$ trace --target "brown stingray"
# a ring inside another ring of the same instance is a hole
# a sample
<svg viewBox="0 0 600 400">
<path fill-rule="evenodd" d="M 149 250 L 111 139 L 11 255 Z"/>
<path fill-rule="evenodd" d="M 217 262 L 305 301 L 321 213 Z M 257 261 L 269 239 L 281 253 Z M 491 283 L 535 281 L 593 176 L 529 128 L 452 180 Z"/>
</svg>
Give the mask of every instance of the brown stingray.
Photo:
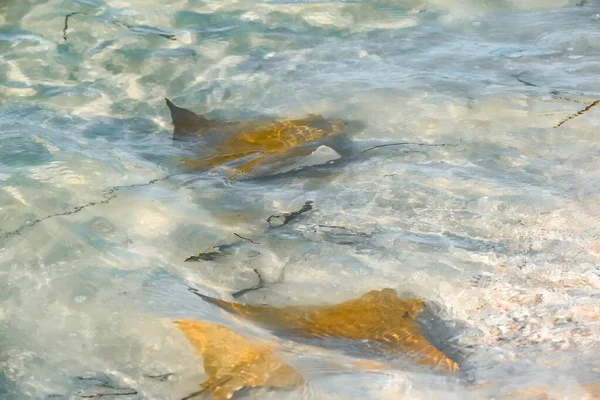
<svg viewBox="0 0 600 400">
<path fill-rule="evenodd" d="M 416 318 L 425 308 L 424 300 L 416 298 L 399 298 L 394 289 L 373 290 L 358 298 L 335 305 L 313 306 L 270 307 L 227 302 L 196 293 L 206 301 L 216 305 L 230 312 L 280 332 L 306 338 L 337 338 L 361 341 L 370 340 L 382 344 L 387 354 L 404 354 L 412 356 L 419 364 L 439 367 L 445 371 L 454 372 L 458 370 L 458 365 L 429 342 L 422 334 Z"/>
<path fill-rule="evenodd" d="M 184 160 L 184 165 L 191 170 L 200 170 L 207 169 L 236 160 L 246 161 L 234 170 L 230 177 L 235 178 L 242 175 L 253 174 L 263 167 L 284 165 L 312 153 L 322 144 L 328 144 L 327 140 L 333 140 L 347 130 L 347 121 L 338 119 L 328 120 L 319 115 L 309 115 L 303 118 L 294 120 L 248 121 L 233 122 L 212 120 L 175 105 L 170 100 L 166 99 L 171 115 L 174 127 L 173 137 L 175 141 L 188 141 L 202 140 L 202 157 Z M 361 129 L 363 125 L 354 121 L 352 129 Z"/>
<path fill-rule="evenodd" d="M 208 376 L 208 380 L 201 385 L 202 389 L 186 397 L 188 399 L 208 392 L 216 399 L 229 399 L 239 390 L 246 387 L 254 387 L 286 388 L 301 385 L 304 381 L 295 369 L 281 361 L 273 348 L 260 342 L 248 339 L 225 326 L 212 323 L 187 320 L 175 322 L 196 350 L 202 354 L 205 372 Z"/>
</svg>

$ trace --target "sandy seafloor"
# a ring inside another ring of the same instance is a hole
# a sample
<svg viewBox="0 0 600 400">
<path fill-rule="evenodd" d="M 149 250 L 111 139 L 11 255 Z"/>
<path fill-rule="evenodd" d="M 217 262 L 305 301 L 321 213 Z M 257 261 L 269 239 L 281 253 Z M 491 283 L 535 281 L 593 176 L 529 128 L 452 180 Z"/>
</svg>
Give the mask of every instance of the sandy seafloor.
<svg viewBox="0 0 600 400">
<path fill-rule="evenodd" d="M 600 383 L 600 106 L 553 129 L 562 119 L 600 98 L 600 1 L 518 0 L 390 0 L 355 2 L 148 0 L 86 0 L 60 1 L 0 0 L 0 399 L 74 399 L 99 392 L 103 382 L 138 393 L 116 399 L 177 399 L 195 390 L 203 379 L 202 361 L 172 322 L 175 318 L 194 318 L 225 323 L 252 337 L 280 341 L 287 359 L 310 383 L 290 392 L 253 391 L 244 396 L 259 399 L 463 399 L 516 398 L 590 398 L 589 387 Z M 403 367 L 377 372 L 351 366 L 335 349 L 306 346 L 278 339 L 265 330 L 226 315 L 186 291 L 186 284 L 222 299 L 257 282 L 252 267 L 263 273 L 267 287 L 242 296 L 239 301 L 279 305 L 336 303 L 385 286 L 415 294 L 439 306 L 439 317 L 454 322 L 454 342 L 468 355 L 469 375 L 452 378 Z M 225 184 L 222 171 L 182 175 L 150 185 L 132 186 L 177 173 L 181 153 L 171 145 L 171 123 L 164 96 L 201 114 L 224 119 L 301 116 L 310 113 L 361 120 L 368 127 L 351 138 L 357 149 L 396 141 L 459 144 L 453 147 L 398 146 L 377 149 L 347 161 L 308 169 L 276 178 Z M 234 233 L 253 238 L 227 257 L 211 262 L 183 263 L 187 257 L 235 240 Z M 266 232 L 265 218 L 271 214 L 298 209 L 309 199 L 316 208 L 282 229 Z M 65 35 L 63 39 L 65 15 L 74 12 Z M 148 376 L 172 374 L 162 380 Z"/>
</svg>

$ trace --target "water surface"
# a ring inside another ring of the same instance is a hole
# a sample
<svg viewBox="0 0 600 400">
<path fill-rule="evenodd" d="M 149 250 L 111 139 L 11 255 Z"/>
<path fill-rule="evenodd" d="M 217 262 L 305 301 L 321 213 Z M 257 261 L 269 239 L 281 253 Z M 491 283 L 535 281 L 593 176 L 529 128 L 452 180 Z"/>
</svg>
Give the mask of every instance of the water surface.
<svg viewBox="0 0 600 400">
<path fill-rule="evenodd" d="M 600 382 L 598 345 L 600 280 L 600 150 L 598 139 L 600 106 L 554 129 L 555 125 L 600 97 L 600 2 L 591 0 L 315 1 L 85 0 L 27 1 L 3 0 L 0 11 L 0 394 L 7 399 L 77 398 L 104 385 L 133 389 L 138 394 L 114 398 L 175 399 L 194 391 L 203 378 L 202 364 L 171 320 L 184 317 L 234 324 L 233 319 L 188 293 L 187 285 L 228 300 L 238 290 L 256 285 L 255 267 L 268 282 L 265 288 L 244 294 L 238 301 L 279 305 L 336 303 L 385 286 L 415 294 L 438 305 L 442 319 L 458 322 L 454 340 L 468 356 L 469 376 L 452 378 L 401 368 L 376 372 L 344 367 L 335 350 L 304 349 L 288 343 L 286 355 L 311 384 L 286 393 L 250 392 L 248 398 L 298 399 L 497 398 L 527 387 L 565 388 L 573 399 L 583 398 L 582 383 Z M 357 149 L 395 142 L 459 144 L 435 147 L 410 145 L 380 148 L 349 160 L 264 180 L 226 184 L 221 171 L 184 175 L 177 166 L 182 153 L 171 145 L 171 123 L 164 96 L 199 113 L 222 119 L 285 118 L 311 113 L 360 120 L 368 127 L 352 138 Z M 187 257 L 236 240 L 234 232 L 253 239 L 215 262 L 183 262 Z M 267 231 L 267 216 L 298 209 L 310 199 L 316 208 L 280 230 Z M 237 321 L 239 330 L 272 340 L 271 333 Z M 149 376 L 174 374 L 163 380 Z"/>
</svg>

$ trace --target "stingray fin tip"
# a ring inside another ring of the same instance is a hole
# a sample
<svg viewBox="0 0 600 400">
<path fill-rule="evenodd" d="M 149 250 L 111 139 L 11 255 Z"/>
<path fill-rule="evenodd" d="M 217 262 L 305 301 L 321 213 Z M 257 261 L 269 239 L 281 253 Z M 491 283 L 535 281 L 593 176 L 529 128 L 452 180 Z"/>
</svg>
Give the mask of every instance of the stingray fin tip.
<svg viewBox="0 0 600 400">
<path fill-rule="evenodd" d="M 201 293 L 196 289 L 192 288 L 188 288 L 189 291 L 194 294 L 198 296 L 205 301 L 206 301 L 210 303 L 215 303 L 219 300 L 213 298 L 209 296 L 207 296 Z"/>
</svg>

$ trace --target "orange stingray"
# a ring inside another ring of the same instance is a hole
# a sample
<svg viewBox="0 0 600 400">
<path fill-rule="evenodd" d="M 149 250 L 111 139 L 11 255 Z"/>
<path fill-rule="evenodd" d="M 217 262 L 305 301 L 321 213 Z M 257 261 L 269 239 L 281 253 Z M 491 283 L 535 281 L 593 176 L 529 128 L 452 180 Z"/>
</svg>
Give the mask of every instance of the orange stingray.
<svg viewBox="0 0 600 400">
<path fill-rule="evenodd" d="M 301 119 L 277 121 L 252 121 L 230 122 L 211 120 L 175 105 L 169 99 L 165 99 L 170 110 L 174 127 L 173 139 L 178 140 L 203 139 L 203 155 L 196 159 L 188 159 L 183 162 L 186 167 L 193 170 L 200 170 L 210 168 L 236 160 L 251 158 L 242 165 L 235 169 L 231 177 L 254 173 L 260 167 L 288 163 L 292 160 L 309 155 L 321 145 L 323 139 L 334 137 L 342 133 L 347 122 L 339 119 L 328 120 L 319 115 L 309 115 Z"/>
<path fill-rule="evenodd" d="M 274 349 L 260 342 L 248 339 L 225 326 L 212 323 L 186 320 L 175 322 L 196 350 L 202 354 L 205 372 L 208 376 L 208 380 L 201 385 L 202 389 L 186 397 L 188 399 L 208 392 L 216 399 L 229 399 L 239 390 L 245 387 L 260 387 L 283 388 L 298 386 L 302 384 L 303 380 L 296 370 L 279 359 L 275 353 Z"/>
<path fill-rule="evenodd" d="M 341 338 L 364 341 L 370 340 L 383 344 L 387 353 L 411 355 L 419 364 L 439 367 L 445 371 L 454 372 L 458 370 L 457 364 L 434 346 L 423 336 L 416 319 L 425 307 L 424 300 L 416 298 L 400 299 L 394 289 L 373 290 L 358 298 L 335 305 L 325 306 L 310 306 L 272 307 L 233 303 L 213 298 L 196 293 L 205 300 L 230 312 L 278 331 L 305 338 Z"/>
</svg>

